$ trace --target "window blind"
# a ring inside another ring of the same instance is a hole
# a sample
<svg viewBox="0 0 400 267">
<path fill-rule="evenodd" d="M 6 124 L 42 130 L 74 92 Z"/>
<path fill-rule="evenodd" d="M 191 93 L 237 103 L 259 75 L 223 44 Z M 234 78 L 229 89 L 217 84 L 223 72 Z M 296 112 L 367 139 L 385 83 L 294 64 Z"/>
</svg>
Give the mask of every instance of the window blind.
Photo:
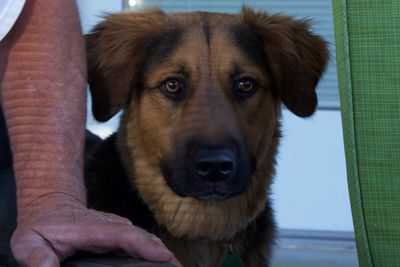
<svg viewBox="0 0 400 267">
<path fill-rule="evenodd" d="M 320 81 L 317 90 L 319 102 L 319 108 L 332 109 L 339 109 L 339 101 L 338 86 L 336 72 L 336 55 L 334 41 L 333 20 L 331 0 L 319 0 L 317 1 L 303 0 L 226 0 L 214 1 L 216 0 L 124 0 L 124 8 L 134 10 L 157 6 L 167 12 L 207 11 L 212 12 L 238 13 L 244 4 L 256 9 L 266 10 L 270 13 L 281 13 L 299 18 L 304 18 L 311 19 L 314 32 L 322 36 L 328 41 L 330 50 L 330 59 L 327 70 Z"/>
</svg>

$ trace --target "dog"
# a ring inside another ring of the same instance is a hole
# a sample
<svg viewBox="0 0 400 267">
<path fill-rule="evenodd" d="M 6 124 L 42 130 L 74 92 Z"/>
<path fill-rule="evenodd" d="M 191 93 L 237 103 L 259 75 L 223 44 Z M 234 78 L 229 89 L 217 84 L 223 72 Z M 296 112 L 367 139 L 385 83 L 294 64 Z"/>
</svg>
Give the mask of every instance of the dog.
<svg viewBox="0 0 400 267">
<path fill-rule="evenodd" d="M 240 14 L 227 14 L 200 12 L 167 14 L 158 9 L 108 15 L 86 37 L 89 86 L 92 96 L 94 117 L 100 121 L 106 121 L 123 109 L 118 131 L 96 147 L 86 165 L 85 173 L 90 207 L 127 217 L 135 224 L 159 236 L 182 264 L 188 267 L 209 267 L 220 266 L 228 256 L 236 255 L 245 267 L 269 266 L 275 234 L 275 224 L 269 196 L 280 136 L 280 120 L 282 104 L 299 117 L 310 117 L 317 107 L 316 86 L 329 58 L 327 44 L 321 37 L 311 32 L 309 22 L 282 15 L 270 15 L 263 11 L 256 11 L 244 6 Z"/>
</svg>

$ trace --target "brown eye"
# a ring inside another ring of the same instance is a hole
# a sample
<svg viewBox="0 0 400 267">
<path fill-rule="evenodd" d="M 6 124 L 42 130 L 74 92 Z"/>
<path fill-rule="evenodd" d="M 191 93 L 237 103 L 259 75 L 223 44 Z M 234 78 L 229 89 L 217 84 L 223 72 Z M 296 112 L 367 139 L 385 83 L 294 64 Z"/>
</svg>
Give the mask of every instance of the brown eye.
<svg viewBox="0 0 400 267">
<path fill-rule="evenodd" d="M 183 100 L 186 94 L 186 86 L 185 80 L 177 78 L 171 78 L 164 80 L 164 82 L 158 87 L 161 92 L 167 97 L 172 100 L 174 100 L 178 101 Z"/>
<path fill-rule="evenodd" d="M 165 81 L 163 85 L 163 88 L 167 93 L 172 94 L 177 94 L 181 91 L 182 87 L 180 81 L 176 79 L 171 79 L 166 81 Z"/>
<path fill-rule="evenodd" d="M 253 95 L 256 91 L 257 87 L 257 83 L 253 79 L 249 78 L 242 78 L 234 83 L 234 91 L 233 89 L 234 96 L 236 100 L 241 101 L 247 99 Z"/>
<path fill-rule="evenodd" d="M 255 87 L 254 82 L 250 79 L 242 79 L 244 80 L 240 80 L 238 84 L 238 89 L 243 92 L 246 93 L 248 93 L 252 91 Z"/>
</svg>

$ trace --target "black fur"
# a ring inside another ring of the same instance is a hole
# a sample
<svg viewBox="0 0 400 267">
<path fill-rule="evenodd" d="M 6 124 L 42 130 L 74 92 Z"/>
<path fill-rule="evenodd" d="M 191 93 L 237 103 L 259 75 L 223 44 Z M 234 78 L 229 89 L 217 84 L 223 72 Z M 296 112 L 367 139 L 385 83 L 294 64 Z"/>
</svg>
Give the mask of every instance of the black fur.
<svg viewBox="0 0 400 267">
<path fill-rule="evenodd" d="M 85 181 L 87 189 L 87 198 L 89 207 L 95 209 L 113 213 L 127 218 L 131 220 L 133 224 L 152 232 L 157 225 L 152 213 L 140 197 L 134 186 L 129 181 L 120 159 L 120 156 L 115 145 L 116 136 L 112 135 L 96 147 L 91 155 L 86 159 L 85 170 Z"/>
</svg>

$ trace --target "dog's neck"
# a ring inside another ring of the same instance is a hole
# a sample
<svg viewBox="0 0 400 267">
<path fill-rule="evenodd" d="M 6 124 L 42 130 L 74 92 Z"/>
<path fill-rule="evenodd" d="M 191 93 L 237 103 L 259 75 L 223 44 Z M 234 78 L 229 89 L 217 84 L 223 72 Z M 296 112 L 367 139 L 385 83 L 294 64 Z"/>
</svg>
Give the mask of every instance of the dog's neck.
<svg viewBox="0 0 400 267">
<path fill-rule="evenodd" d="M 265 255 L 264 259 L 254 255 L 258 251 L 270 251 L 271 243 L 268 241 L 273 239 L 275 226 L 269 215 L 272 213 L 270 205 L 266 205 L 265 209 L 245 228 L 237 233 L 232 239 L 215 241 L 216 240 L 179 238 L 172 236 L 167 229 L 161 226 L 157 228 L 155 234 L 159 236 L 162 240 L 174 253 L 184 266 L 213 267 L 219 267 L 226 256 L 232 252 L 238 256 L 244 262 L 244 266 L 266 266 L 266 262 L 270 255 Z M 258 262 L 254 262 L 256 258 Z"/>
</svg>

